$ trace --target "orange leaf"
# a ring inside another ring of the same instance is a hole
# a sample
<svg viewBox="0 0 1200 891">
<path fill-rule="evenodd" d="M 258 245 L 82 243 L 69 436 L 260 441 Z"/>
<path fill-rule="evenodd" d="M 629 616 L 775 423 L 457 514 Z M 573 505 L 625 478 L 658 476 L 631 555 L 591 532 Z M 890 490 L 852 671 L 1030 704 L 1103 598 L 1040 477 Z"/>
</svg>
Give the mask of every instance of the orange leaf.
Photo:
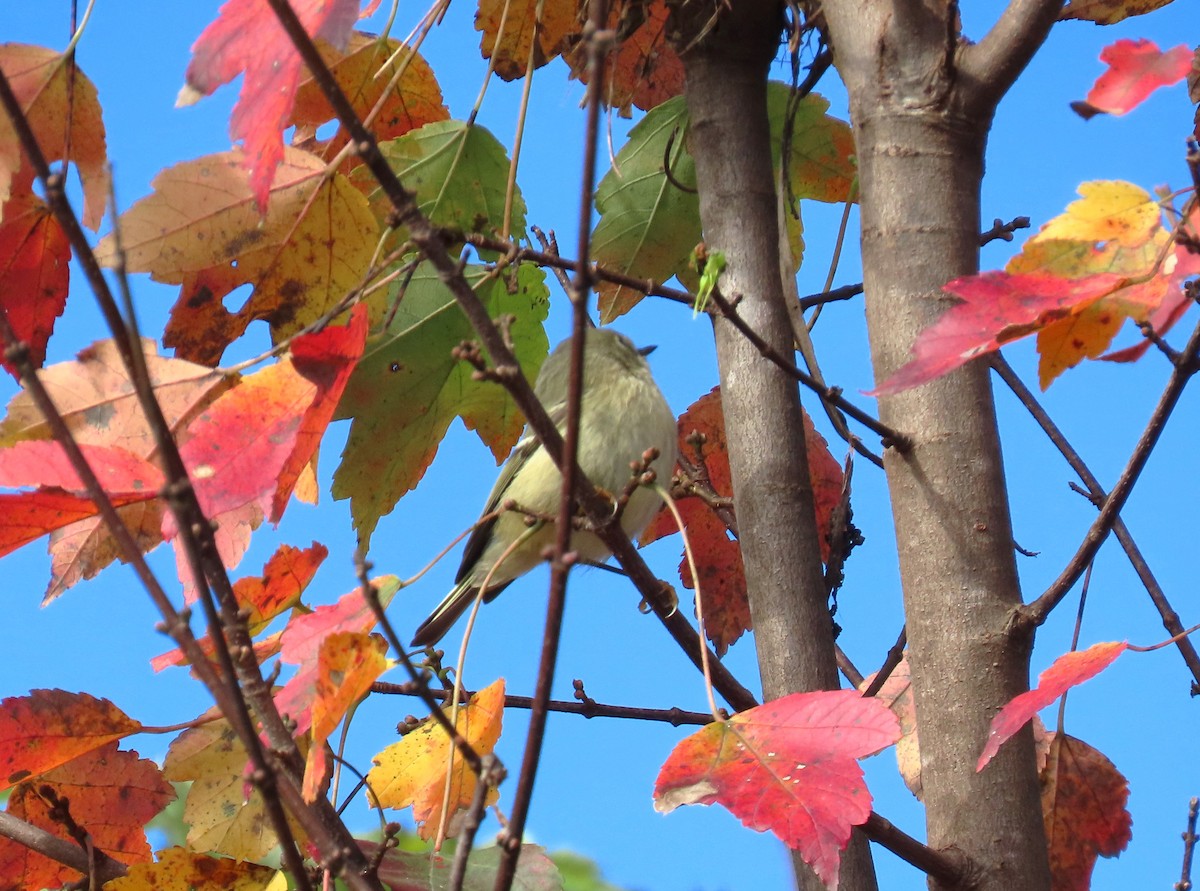
<svg viewBox="0 0 1200 891">
<path fill-rule="evenodd" d="M 146 460 L 157 457 L 158 449 L 113 342 L 105 339 L 80 352 L 76 361 L 54 364 L 39 374 L 76 440 L 86 446 L 118 447 Z M 51 537 L 52 579 L 43 602 L 49 602 L 82 578 L 91 578 L 120 555 L 120 550 L 93 508 L 84 512 L 79 504 L 74 518 L 64 514 L 54 527 L 76 519 Z M 171 431 L 179 433 L 198 411 L 234 383 L 234 379 L 190 363 L 158 356 L 153 341 L 142 339 L 148 374 Z M 0 444 L 30 440 L 49 440 L 53 435 L 40 411 L 24 390 L 10 401 L 7 418 L 0 424 Z M 128 504 L 117 511 L 142 548 L 148 551 L 162 541 L 162 502 L 141 501 L 131 496 L 117 496 L 117 502 Z"/>
<path fill-rule="evenodd" d="M 541 21 L 535 21 L 540 0 L 481 0 L 475 18 L 475 30 L 482 32 L 481 52 L 484 59 L 492 59 L 495 73 L 504 80 L 511 81 L 524 75 L 529 65 L 531 48 L 536 34 L 537 46 L 533 54 L 533 69 L 540 68 L 563 52 L 569 38 L 580 33 L 581 23 L 576 6 L 568 3 L 544 3 Z"/>
<path fill-rule="evenodd" d="M 275 342 L 299 332 L 322 317 L 360 283 L 378 239 L 378 227 L 365 196 L 342 175 L 326 176 L 324 160 L 298 149 L 287 148 L 272 180 L 270 209 L 261 217 L 243 168 L 243 154 L 236 150 L 183 162 L 159 173 L 153 181 L 154 193 L 136 202 L 120 219 L 129 272 L 149 272 L 155 280 L 183 285 L 163 338 L 180 358 L 216 365 L 226 347 L 257 319 L 268 321 Z M 247 283 L 254 291 L 235 313 L 227 310 L 221 300 Z M 115 260 L 115 242 L 107 235 L 97 249 L 98 260 L 110 266 Z"/>
<path fill-rule="evenodd" d="M 99 512 L 96 504 L 87 497 L 63 492 L 53 489 L 39 489 L 35 491 L 13 494 L 0 494 L 0 556 L 5 555 L 49 533 L 58 533 L 77 523 L 95 518 Z M 110 500 L 118 507 L 144 502 L 155 495 L 118 493 L 110 495 Z M 57 543 L 52 538 L 51 549 Z"/>
<path fill-rule="evenodd" d="M 1088 891 L 1097 856 L 1115 857 L 1125 849 L 1131 839 L 1131 817 L 1126 808 L 1129 792 L 1128 782 L 1106 757 L 1088 744 L 1064 734 L 1056 734 L 1050 746 L 1050 755 L 1041 777 L 1043 814 L 1049 852 L 1053 888 L 1057 891 Z"/>
<path fill-rule="evenodd" d="M 321 49 L 336 81 L 360 118 L 364 120 L 373 109 L 398 71 L 404 70 L 395 88 L 390 90 L 370 130 L 380 142 L 391 140 L 427 123 L 450 119 L 433 71 L 425 60 L 393 38 L 384 39 L 359 32 L 352 32 L 344 55 L 323 44 Z M 307 73 L 298 88 L 288 124 L 298 126 L 296 145 L 308 145 L 302 140 L 335 115 L 321 90 Z M 331 157 L 341 150 L 349 139 L 341 130 L 334 139 L 318 145 L 322 156 Z"/>
<path fill-rule="evenodd" d="M 312 403 L 304 413 L 294 449 L 280 472 L 271 511 L 271 521 L 278 522 L 302 472 L 315 458 L 319 444 L 332 418 L 351 375 L 364 350 L 368 330 L 367 309 L 361 302 L 353 310 L 347 325 L 326 327 L 323 331 L 298 337 L 292 344 L 291 355 L 296 371 L 318 387 Z"/>
<path fill-rule="evenodd" d="M 444 816 L 449 820 L 470 803 L 478 777 L 453 749 L 453 743 L 438 723 L 428 719 L 424 724 L 378 754 L 367 778 L 369 787 L 376 797 L 372 804 L 381 807 L 402 808 L 412 806 L 420 837 L 432 838 Z M 504 681 L 500 679 L 474 695 L 469 703 L 460 707 L 455 727 L 479 754 L 491 753 L 500 734 L 504 700 Z M 443 793 L 446 787 L 448 765 L 450 777 L 450 814 L 444 815 L 442 808 Z M 489 794 L 489 804 L 497 799 L 498 793 L 493 789 Z M 451 821 L 450 835 L 457 830 Z"/>
<path fill-rule="evenodd" d="M 261 575 L 241 578 L 232 586 L 239 606 L 248 612 L 247 621 L 252 636 L 258 634 L 276 617 L 299 602 L 302 593 L 329 552 L 323 545 L 314 541 L 311 547 L 303 551 L 289 545 L 282 545 L 266 564 Z M 168 666 L 185 664 L 186 659 L 178 648 L 151 659 L 151 665 L 156 672 Z M 198 642 L 206 653 L 213 653 L 212 639 L 207 635 Z"/>
<path fill-rule="evenodd" d="M 1087 120 L 1098 113 L 1125 114 L 1141 103 L 1158 87 L 1171 85 L 1185 78 L 1192 69 L 1193 52 L 1185 43 L 1163 53 L 1153 41 L 1121 39 L 1101 50 L 1100 59 L 1110 67 L 1095 83 L 1084 101 L 1072 103 L 1072 108 Z"/>
<path fill-rule="evenodd" d="M 96 699 L 86 694 L 73 694 L 58 690 L 34 690 L 29 696 L 5 699 L 0 705 L 0 788 L 6 788 L 30 776 L 40 775 L 95 749 L 139 731 L 143 725 L 129 717 L 109 701 Z"/>
<path fill-rule="evenodd" d="M 374 682 L 387 668 L 387 643 L 381 636 L 343 632 L 327 636 L 320 644 L 311 709 L 312 740 L 303 780 L 303 795 L 308 802 L 315 801 L 325 780 L 328 767 L 326 741 L 352 706 L 365 696 Z"/>
<path fill-rule="evenodd" d="M 0 310 L 5 314 L 17 337 L 28 346 L 33 364 L 40 367 L 45 360 L 46 346 L 56 320 L 65 307 L 69 281 L 68 263 L 72 254 L 65 234 L 45 203 L 28 192 L 13 196 L 0 213 Z M 3 359 L 4 367 L 15 376 L 19 373 L 10 361 Z"/>
<path fill-rule="evenodd" d="M 1070 652 L 1061 656 L 1039 676 L 1037 687 L 1013 698 L 992 720 L 989 737 L 977 764 L 977 771 L 982 770 L 997 752 L 1000 746 L 1010 738 L 1039 711 L 1056 700 L 1070 688 L 1092 678 L 1111 664 L 1129 645 L 1124 642 L 1096 643 L 1085 650 Z"/>
<path fill-rule="evenodd" d="M 666 0 L 625 0 L 610 11 L 609 26 L 626 35 L 617 48 L 605 59 L 604 102 L 628 118 L 632 106 L 648 110 L 683 92 L 684 66 L 667 38 L 667 21 L 670 14 Z M 587 83 L 587 53 L 585 44 L 580 40 L 565 57 L 574 76 Z"/>
<path fill-rule="evenodd" d="M 145 824 L 174 799 L 176 794 L 152 760 L 140 759 L 134 751 L 118 751 L 115 740 L 16 787 L 9 797 L 7 812 L 57 836 L 69 838 L 61 822 L 51 816 L 51 806 L 43 791 L 48 786 L 60 800 L 67 800 L 70 817 L 87 832 L 92 843 L 104 853 L 128 865 L 151 861 L 151 849 L 145 834 Z M 77 877 L 76 871 L 14 842 L 0 839 L 0 886 L 33 888 L 56 887 Z"/>
<path fill-rule="evenodd" d="M 0 64 L 32 128 L 38 143 L 48 162 L 64 159 L 64 150 L 69 146 L 69 158 L 77 167 L 84 191 L 84 212 L 80 220 L 93 231 L 99 227 L 107 202 L 109 178 L 107 166 L 105 133 L 95 85 L 77 68 L 69 94 L 68 67 L 60 54 L 50 49 L 20 44 L 0 45 Z M 13 176 L 23 166 L 23 157 L 16 134 L 6 114 L 0 117 L 0 205 L 10 198 Z"/>
<path fill-rule="evenodd" d="M 230 133 L 235 141 L 243 141 L 251 189 L 259 211 L 265 214 L 272 181 L 283 153 L 282 132 L 286 127 L 304 63 L 269 6 L 261 0 L 226 0 L 215 21 L 208 26 L 192 47 L 193 56 L 185 76 L 187 85 L 181 93 L 177 104 L 189 104 L 243 73 L 242 89 L 230 120 Z M 357 17 L 359 0 L 293 0 L 291 5 L 306 32 L 339 48 L 344 47 Z"/>
<path fill-rule="evenodd" d="M 758 831 L 769 830 L 796 851 L 832 890 L 837 886 L 841 851 L 849 840 L 852 827 L 863 823 L 871 812 L 871 800 L 856 760 L 873 754 L 893 743 L 901 734 L 896 716 L 881 702 L 861 697 L 855 690 L 840 690 L 793 694 L 735 715 L 727 721 L 712 723 L 679 743 L 662 767 L 654 788 L 655 808 L 665 814 L 683 804 L 723 804 L 747 826 Z"/>
</svg>

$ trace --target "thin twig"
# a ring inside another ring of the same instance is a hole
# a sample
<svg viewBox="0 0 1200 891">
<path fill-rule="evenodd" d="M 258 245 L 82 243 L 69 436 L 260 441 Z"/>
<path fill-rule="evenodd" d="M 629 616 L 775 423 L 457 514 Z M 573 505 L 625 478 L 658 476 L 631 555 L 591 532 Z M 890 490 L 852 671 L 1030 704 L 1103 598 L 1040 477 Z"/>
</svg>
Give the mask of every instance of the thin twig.
<svg viewBox="0 0 1200 891">
<path fill-rule="evenodd" d="M 863 692 L 863 697 L 871 697 L 876 696 L 896 668 L 904 658 L 904 651 L 907 644 L 906 625 L 901 630 L 896 641 L 887 654 L 883 663 L 868 686 Z"/>
<path fill-rule="evenodd" d="M 1191 336 L 1179 359 L 1155 410 L 1116 484 L 1105 500 L 1100 512 L 1074 556 L 1053 584 L 1038 599 L 1016 611 L 1018 622 L 1041 625 L 1086 569 L 1118 517 L 1187 384 L 1200 368 L 1197 363 L 1200 356 L 1200 324 Z"/>
<path fill-rule="evenodd" d="M 586 334 L 588 322 L 587 301 L 593 281 L 588 264 L 589 237 L 604 79 L 604 64 L 610 45 L 602 30 L 607 20 L 607 0 L 590 0 L 589 19 L 584 31 L 588 61 L 588 98 L 580 190 L 578 259 L 570 294 L 574 312 L 561 464 L 559 511 L 555 525 L 550 584 L 543 641 L 523 757 L 508 823 L 497 840 L 501 853 L 494 885 L 495 891 L 509 891 L 514 880 L 544 740 L 550 698 L 560 645 L 568 578 L 576 556 L 571 550 L 572 520 L 576 512 L 576 477 L 583 478 L 578 465 L 581 405 L 583 392 Z"/>
<path fill-rule="evenodd" d="M 1098 508 L 1103 505 L 1107 495 L 1097 479 L 1036 398 L 1002 356 L 997 353 L 990 360 L 993 369 L 1027 410 L 1086 486 L 1083 494 Z M 1118 516 L 1113 524 L 1113 532 L 1159 613 L 1165 628 L 1173 635 L 1180 635 L 1184 629 L 1178 613 L 1174 610 L 1123 520 Z M 1200 690 L 1200 656 L 1188 636 L 1179 637 L 1177 645 L 1183 660 L 1193 675 L 1192 690 L 1195 696 Z"/>
<path fill-rule="evenodd" d="M 1197 840 L 1196 829 L 1198 813 L 1200 813 L 1200 800 L 1194 797 L 1189 801 L 1188 817 L 1185 832 L 1181 835 L 1184 842 L 1184 849 L 1180 881 L 1174 885 L 1174 891 L 1191 891 L 1193 886 L 1190 876 L 1194 852 Z"/>
<path fill-rule="evenodd" d="M 694 725 L 704 725 L 712 722 L 712 714 L 705 712 L 686 711 L 675 707 L 665 709 L 643 708 L 600 703 L 589 698 L 579 701 L 551 700 L 546 704 L 548 709 L 556 712 L 579 715 L 587 719 L 600 717 L 668 723 L 673 726 Z M 417 691 L 425 686 L 419 682 L 410 682 L 399 684 L 376 682 L 372 686 L 372 693 L 392 695 L 420 695 Z M 504 708 L 531 709 L 534 702 L 532 697 L 505 694 Z M 441 698 L 449 696 L 451 691 L 447 689 L 426 689 L 431 696 Z"/>
</svg>

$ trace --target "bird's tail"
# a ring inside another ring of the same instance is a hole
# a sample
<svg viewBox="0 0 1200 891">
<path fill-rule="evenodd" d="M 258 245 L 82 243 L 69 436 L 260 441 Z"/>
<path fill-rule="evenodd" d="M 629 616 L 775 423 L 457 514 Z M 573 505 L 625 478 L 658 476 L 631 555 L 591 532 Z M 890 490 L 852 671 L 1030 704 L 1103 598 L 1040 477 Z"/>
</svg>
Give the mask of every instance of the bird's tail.
<svg viewBox="0 0 1200 891">
<path fill-rule="evenodd" d="M 432 646 L 439 642 L 454 624 L 479 596 L 480 588 L 467 579 L 460 582 L 442 601 L 424 622 L 416 629 L 410 646 L 421 648 Z M 490 601 L 507 586 L 508 581 L 494 586 L 489 586 L 483 597 L 485 602 Z"/>
</svg>

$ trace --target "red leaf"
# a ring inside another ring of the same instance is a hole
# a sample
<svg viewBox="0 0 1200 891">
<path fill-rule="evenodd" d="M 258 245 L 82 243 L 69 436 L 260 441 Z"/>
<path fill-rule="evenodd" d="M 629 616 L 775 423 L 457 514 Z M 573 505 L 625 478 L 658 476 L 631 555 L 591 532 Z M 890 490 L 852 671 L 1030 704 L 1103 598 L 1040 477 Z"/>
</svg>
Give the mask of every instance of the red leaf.
<svg viewBox="0 0 1200 891">
<path fill-rule="evenodd" d="M 283 152 L 282 132 L 286 125 L 303 68 L 302 60 L 265 0 L 228 0 L 192 47 L 193 57 L 185 75 L 187 85 L 180 95 L 179 104 L 188 104 L 200 95 L 209 95 L 218 87 L 244 73 L 241 92 L 229 122 L 232 139 L 243 141 L 251 186 L 260 212 L 265 212 L 271 183 Z M 359 0 L 292 0 L 292 7 L 307 32 L 343 50 L 358 14 Z"/>
<path fill-rule="evenodd" d="M 982 770 L 994 756 L 1002 744 L 1010 738 L 1039 711 L 1057 699 L 1070 688 L 1092 678 L 1111 664 L 1129 645 L 1124 642 L 1108 642 L 1095 644 L 1087 649 L 1068 653 L 1060 657 L 1039 676 L 1037 687 L 1013 698 L 993 719 L 988 740 L 977 764 L 977 771 Z"/>
<path fill-rule="evenodd" d="M 870 814 L 871 800 L 856 760 L 873 754 L 893 743 L 901 735 L 897 718 L 885 705 L 874 699 L 865 699 L 852 689 L 793 694 L 709 725 L 678 744 L 661 769 L 654 792 L 656 810 L 666 813 L 683 804 L 723 804 L 748 827 L 760 831 L 769 830 L 798 852 L 831 889 L 837 886 L 841 851 L 847 843 L 853 826 L 863 823 Z"/>
<path fill-rule="evenodd" d="M 65 307 L 69 280 L 68 265 L 71 253 L 67 238 L 45 203 L 31 194 L 21 193 L 4 205 L 0 225 L 0 312 L 4 313 L 18 338 L 28 346 L 34 365 L 40 367 L 45 360 L 46 346 L 56 320 Z M 16 377 L 18 371 L 5 359 L 4 366 Z"/>
<path fill-rule="evenodd" d="M 14 487 L 37 486 L 52 487 L 81 493 L 85 488 L 61 446 L 57 442 L 41 440 L 21 442 L 0 451 L 0 486 Z M 121 448 L 81 445 L 80 449 L 103 488 L 113 493 L 142 494 L 154 498 L 163 481 L 160 472 L 154 465 Z"/>
<path fill-rule="evenodd" d="M 1104 755 L 1086 743 L 1064 734 L 1055 734 L 1046 764 L 1041 774 L 1041 797 L 1052 879 L 1051 886 L 1056 891 L 1088 891 L 1097 856 L 1114 857 L 1126 848 L 1131 838 L 1131 817 L 1126 808 L 1129 794 L 1128 782 Z"/>
<path fill-rule="evenodd" d="M 129 717 L 109 701 L 97 699 L 85 694 L 73 694 L 58 690 L 35 690 L 29 696 L 5 699 L 0 705 L 0 788 L 5 788 L 29 776 L 42 774 L 108 743 L 139 731 L 142 725 Z"/>
<path fill-rule="evenodd" d="M 0 494 L 0 557 L 5 555 L 42 536 L 80 521 L 96 517 L 99 508 L 89 498 L 52 489 L 40 489 L 35 491 L 16 494 Z M 112 494 L 109 499 L 118 507 L 154 498 L 155 492 L 144 494 Z"/>
<path fill-rule="evenodd" d="M 1053 322 L 1078 312 L 1123 285 L 1126 277 L 1104 272 L 1073 280 L 1041 273 L 1015 275 L 995 271 L 956 279 L 945 286 L 946 291 L 962 299 L 919 336 L 912 350 L 913 358 L 867 395 L 888 395 L 926 383 L 1008 343 L 1034 332 Z"/>
<path fill-rule="evenodd" d="M 1099 77 L 1083 102 L 1072 103 L 1072 108 L 1086 120 L 1099 113 L 1123 115 L 1141 103 L 1157 88 L 1174 84 L 1187 76 L 1192 67 L 1193 51 L 1184 43 L 1164 53 L 1150 40 L 1121 39 L 1104 48 L 1099 57 L 1110 68 Z"/>
<path fill-rule="evenodd" d="M 297 337 L 292 346 L 292 357 L 296 370 L 318 388 L 312 403 L 304 413 L 293 451 L 280 473 L 271 511 L 271 522 L 278 522 L 303 468 L 310 462 L 335 411 L 352 372 L 364 349 L 368 330 L 367 305 L 360 303 L 354 309 L 347 325 L 326 327 L 322 332 Z"/>
</svg>

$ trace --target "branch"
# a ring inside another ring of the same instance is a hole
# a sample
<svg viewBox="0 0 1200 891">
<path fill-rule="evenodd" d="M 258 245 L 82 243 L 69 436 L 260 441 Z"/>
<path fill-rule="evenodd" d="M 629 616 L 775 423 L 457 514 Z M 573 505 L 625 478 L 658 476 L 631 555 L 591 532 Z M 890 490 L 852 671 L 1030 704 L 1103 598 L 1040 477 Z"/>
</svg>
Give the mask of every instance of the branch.
<svg viewBox="0 0 1200 891">
<path fill-rule="evenodd" d="M 554 530 L 555 538 L 550 563 L 551 577 L 541 655 L 521 768 L 508 821 L 497 841 L 502 853 L 494 884 L 495 891 L 508 891 L 513 885 L 546 730 L 548 709 L 560 645 L 569 573 L 578 555 L 571 550 L 572 521 L 576 511 L 576 476 L 584 477 L 578 463 L 580 444 L 580 419 L 583 394 L 587 303 L 592 281 L 588 267 L 589 232 L 596 173 L 596 158 L 604 79 L 604 66 L 612 36 L 601 32 L 608 18 L 608 0 L 589 0 L 589 19 L 582 34 L 587 47 L 588 97 L 582 173 L 580 186 L 578 259 L 570 298 L 574 310 L 561 467 L 559 508 Z M 475 795 L 481 812 L 485 796 L 478 787 Z M 455 870 L 465 869 L 465 860 L 456 855 Z"/>
<path fill-rule="evenodd" d="M 884 447 L 893 447 L 902 452 L 906 450 L 909 444 L 908 438 L 902 434 L 893 430 L 842 397 L 840 389 L 835 387 L 823 387 L 809 375 L 802 371 L 790 360 L 782 356 L 761 338 L 738 314 L 735 306 L 714 287 L 710 297 L 724 317 L 766 358 L 794 379 L 809 388 L 822 399 L 832 404 L 849 416 L 879 435 Z M 878 466 L 883 466 L 877 457 L 867 453 L 866 457 Z"/>
<path fill-rule="evenodd" d="M 90 878 L 98 886 L 127 874 L 126 865 L 110 857 L 99 849 L 93 849 L 95 873 L 91 871 L 88 852 L 66 840 L 5 812 L 0 811 L 0 836 L 7 838 L 33 851 L 65 865 Z"/>
<path fill-rule="evenodd" d="M 1184 850 L 1180 881 L 1173 886 L 1175 891 L 1191 891 L 1193 886 L 1191 880 L 1191 868 L 1197 839 L 1196 830 L 1198 813 L 1200 813 L 1200 800 L 1194 797 L 1190 801 L 1186 829 L 1182 836 L 1184 843 Z"/>
<path fill-rule="evenodd" d="M 712 713 L 687 711 L 674 707 L 667 709 L 642 708 L 599 703 L 585 696 L 576 701 L 549 700 L 546 707 L 551 711 L 579 715 L 587 719 L 600 717 L 668 723 L 674 726 L 694 725 L 701 726 L 712 723 Z M 396 684 L 376 681 L 370 690 L 374 693 L 392 695 L 418 695 L 418 685 L 412 683 Z M 504 708 L 532 709 L 533 697 L 505 695 Z M 445 689 L 427 689 L 428 693 L 435 697 L 449 697 L 453 691 Z M 582 684 L 577 680 L 577 698 L 582 690 Z"/>
<path fill-rule="evenodd" d="M 1189 637 L 1183 634 L 1184 628 L 1124 522 L 1118 515 L 1113 524 L 1113 531 L 1162 618 L 1164 626 L 1175 640 L 1180 653 L 1194 678 L 1192 686 L 1193 696 L 1200 690 L 1200 658 Z M 1044 409 L 1004 359 L 997 352 L 991 359 L 992 367 L 1025 407 L 1086 486 L 1086 495 L 1097 508 L 1102 507 L 1107 495 L 1092 472 L 1051 419 Z"/>
<path fill-rule="evenodd" d="M 1063 6 L 1063 0 L 1011 0 L 994 26 L 978 43 L 960 50 L 959 67 L 960 74 L 970 81 L 967 101 L 995 104 L 1011 85 L 1043 43 Z"/>
<path fill-rule="evenodd" d="M 1041 625 L 1086 569 L 1116 521 L 1136 482 L 1187 384 L 1200 368 L 1200 325 L 1197 325 L 1181 355 L 1155 410 L 1118 481 L 1104 502 L 1100 512 L 1071 561 L 1056 580 L 1040 597 L 1017 611 L 1017 622 L 1035 626 Z"/>
</svg>

